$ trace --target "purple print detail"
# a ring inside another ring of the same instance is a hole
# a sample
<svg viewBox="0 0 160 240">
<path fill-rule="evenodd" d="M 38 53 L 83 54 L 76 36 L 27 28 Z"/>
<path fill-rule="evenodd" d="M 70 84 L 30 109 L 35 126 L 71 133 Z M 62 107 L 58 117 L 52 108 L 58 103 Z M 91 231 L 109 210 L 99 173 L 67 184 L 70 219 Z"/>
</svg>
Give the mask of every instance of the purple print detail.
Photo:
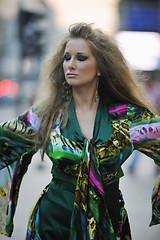
<svg viewBox="0 0 160 240">
<path fill-rule="evenodd" d="M 92 171 L 92 169 L 90 169 L 89 176 L 89 180 L 92 185 L 97 187 L 98 191 L 102 194 L 104 194 L 104 192 L 103 187 L 102 187 L 100 182 L 98 182 L 94 175 Z"/>
<path fill-rule="evenodd" d="M 152 123 L 150 124 L 138 125 L 134 127 L 133 126 L 130 130 L 130 134 L 132 142 L 132 143 L 142 141 L 149 139 L 160 139 L 160 123 Z"/>
<path fill-rule="evenodd" d="M 39 119 L 37 115 L 31 110 L 29 110 L 27 114 L 27 118 L 30 123 L 33 127 L 33 128 L 37 130 L 39 126 Z"/>
<path fill-rule="evenodd" d="M 123 105 L 119 107 L 114 109 L 110 109 L 109 112 L 111 114 L 115 115 L 116 114 L 120 115 L 122 113 L 126 111 L 127 107 L 126 105 Z"/>
</svg>

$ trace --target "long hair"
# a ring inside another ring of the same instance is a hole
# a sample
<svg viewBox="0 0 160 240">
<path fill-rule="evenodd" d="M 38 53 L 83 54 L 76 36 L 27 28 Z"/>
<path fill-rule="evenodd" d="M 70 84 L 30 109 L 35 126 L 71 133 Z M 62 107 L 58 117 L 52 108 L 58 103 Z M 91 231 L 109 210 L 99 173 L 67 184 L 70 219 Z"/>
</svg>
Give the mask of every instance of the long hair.
<svg viewBox="0 0 160 240">
<path fill-rule="evenodd" d="M 54 125 L 60 111 L 62 112 L 62 122 L 67 121 L 68 108 L 70 101 L 67 102 L 62 99 L 63 84 L 65 80 L 63 69 L 63 65 L 64 53 L 66 45 L 70 39 L 81 38 L 87 40 L 90 44 L 91 49 L 96 61 L 98 70 L 101 74 L 99 81 L 98 91 L 100 100 L 107 105 L 113 104 L 118 102 L 123 103 L 130 103 L 149 108 L 152 108 L 145 100 L 141 91 L 138 82 L 130 70 L 127 63 L 118 47 L 116 41 L 98 28 L 93 28 L 92 24 L 80 23 L 69 26 L 69 33 L 63 36 L 55 50 L 50 52 L 50 53 L 44 61 L 42 67 L 41 78 L 43 81 L 41 87 L 43 94 L 37 94 L 36 103 L 41 102 L 38 112 L 40 119 L 40 124 L 37 136 L 38 136 L 41 130 L 42 158 L 43 158 L 49 139 L 51 131 Z"/>
</svg>

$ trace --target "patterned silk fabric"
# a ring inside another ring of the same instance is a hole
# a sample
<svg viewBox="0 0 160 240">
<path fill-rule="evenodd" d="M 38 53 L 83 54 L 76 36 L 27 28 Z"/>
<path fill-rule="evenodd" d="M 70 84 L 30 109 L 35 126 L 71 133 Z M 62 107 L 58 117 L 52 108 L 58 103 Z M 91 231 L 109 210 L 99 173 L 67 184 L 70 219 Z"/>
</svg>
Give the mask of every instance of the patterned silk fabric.
<svg viewBox="0 0 160 240">
<path fill-rule="evenodd" d="M 112 135 L 110 139 L 101 144 L 96 144 L 94 140 L 75 143 L 61 135 L 59 125 L 61 113 L 51 133 L 50 140 L 46 153 L 53 164 L 52 174 L 54 179 L 62 177 L 76 186 L 74 203 L 70 226 L 70 240 L 79 240 L 104 239 L 109 240 L 131 239 L 128 223 L 128 219 L 121 193 L 120 195 L 120 217 L 117 232 L 114 232 L 111 219 L 105 201 L 106 196 L 104 190 L 106 186 L 117 181 L 123 174 L 121 166 L 135 149 L 141 151 L 154 160 L 157 166 L 160 166 L 160 117 L 154 115 L 144 108 L 129 104 L 110 106 L 109 113 L 111 117 Z M 38 127 L 39 120 L 36 112 L 36 108 L 30 110 L 23 115 L 13 120 L 2 124 L 0 130 L 0 221 L 0 233 L 10 237 L 13 230 L 13 219 L 17 203 L 20 184 L 35 151 L 34 144 L 34 137 Z M 27 240 L 36 239 L 41 239 L 39 235 L 39 205 L 47 191 L 49 184 L 43 192 L 33 209 L 30 216 L 26 238 Z M 152 205 L 153 211 L 151 225 L 160 223 L 160 178 L 158 178 L 153 190 Z"/>
<path fill-rule="evenodd" d="M 99 162 L 96 157 L 96 153 L 92 142 L 85 141 L 85 150 L 82 154 L 82 158 L 80 166 L 75 194 L 75 198 L 74 209 L 71 221 L 70 239 L 101 239 L 105 235 L 110 239 L 115 239 L 115 236 L 108 212 L 102 204 L 104 204 L 104 191 L 101 176 L 99 169 Z M 101 200 L 102 197 L 103 203 Z"/>
</svg>

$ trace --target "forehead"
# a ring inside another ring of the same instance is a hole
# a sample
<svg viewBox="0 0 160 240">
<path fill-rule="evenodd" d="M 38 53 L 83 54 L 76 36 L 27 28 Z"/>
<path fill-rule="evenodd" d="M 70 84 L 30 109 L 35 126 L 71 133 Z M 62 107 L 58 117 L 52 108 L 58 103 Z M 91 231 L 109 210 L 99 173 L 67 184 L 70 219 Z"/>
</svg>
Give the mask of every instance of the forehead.
<svg viewBox="0 0 160 240">
<path fill-rule="evenodd" d="M 80 52 L 92 54 L 91 46 L 89 42 L 85 39 L 81 38 L 72 38 L 74 39 L 70 39 L 66 45 L 65 52 Z"/>
</svg>

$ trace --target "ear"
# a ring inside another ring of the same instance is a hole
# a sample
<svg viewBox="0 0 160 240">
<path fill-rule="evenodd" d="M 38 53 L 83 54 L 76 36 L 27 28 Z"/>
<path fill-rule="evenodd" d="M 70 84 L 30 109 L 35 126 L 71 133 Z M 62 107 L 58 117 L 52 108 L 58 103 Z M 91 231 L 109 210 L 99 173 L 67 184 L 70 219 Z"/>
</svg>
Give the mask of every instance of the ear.
<svg viewBox="0 0 160 240">
<path fill-rule="evenodd" d="M 97 72 L 97 75 L 98 77 L 102 75 L 101 74 L 100 72 Z"/>
</svg>

